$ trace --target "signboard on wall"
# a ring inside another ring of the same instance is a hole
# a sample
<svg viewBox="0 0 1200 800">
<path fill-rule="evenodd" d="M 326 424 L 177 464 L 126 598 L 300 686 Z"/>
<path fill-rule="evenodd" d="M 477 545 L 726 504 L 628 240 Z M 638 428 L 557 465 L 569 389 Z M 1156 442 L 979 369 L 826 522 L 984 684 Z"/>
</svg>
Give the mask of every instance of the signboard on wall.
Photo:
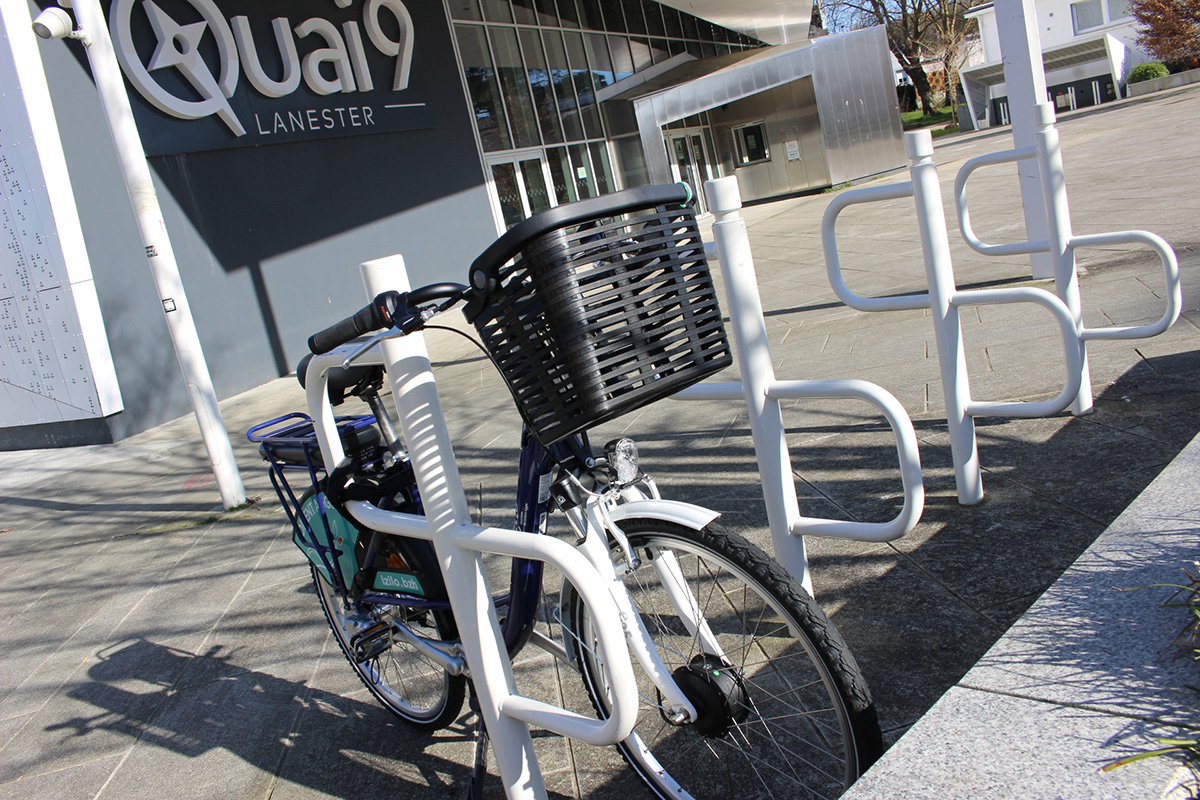
<svg viewBox="0 0 1200 800">
<path fill-rule="evenodd" d="M 2 3 L 0 37 L 0 428 L 99 418 L 122 410 L 122 404 L 64 158 L 26 3 Z"/>
<path fill-rule="evenodd" d="M 461 81 L 452 70 L 451 96 L 446 97 L 446 78 L 423 50 L 430 31 L 447 28 L 444 6 L 436 0 L 110 0 L 107 11 L 112 39 L 135 102 L 135 112 L 147 154 L 158 155 L 434 127 L 446 102 L 462 105 Z"/>
</svg>

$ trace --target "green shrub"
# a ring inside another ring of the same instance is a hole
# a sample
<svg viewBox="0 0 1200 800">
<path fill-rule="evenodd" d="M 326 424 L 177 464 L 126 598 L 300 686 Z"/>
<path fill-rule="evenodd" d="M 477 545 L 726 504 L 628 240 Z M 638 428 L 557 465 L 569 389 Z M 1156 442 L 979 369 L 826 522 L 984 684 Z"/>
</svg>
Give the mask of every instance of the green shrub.
<svg viewBox="0 0 1200 800">
<path fill-rule="evenodd" d="M 1162 77 L 1166 77 L 1169 73 L 1168 69 L 1162 62 L 1145 62 L 1135 66 L 1131 71 L 1128 80 L 1129 83 L 1135 83 Z"/>
</svg>

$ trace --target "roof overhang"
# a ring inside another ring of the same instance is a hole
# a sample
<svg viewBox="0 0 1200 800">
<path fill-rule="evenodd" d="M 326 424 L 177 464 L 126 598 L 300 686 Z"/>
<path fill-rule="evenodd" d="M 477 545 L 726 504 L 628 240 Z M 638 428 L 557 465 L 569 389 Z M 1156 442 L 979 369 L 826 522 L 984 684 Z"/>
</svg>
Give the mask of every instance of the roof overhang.
<svg viewBox="0 0 1200 800">
<path fill-rule="evenodd" d="M 772 45 L 804 41 L 808 40 L 812 8 L 812 2 L 790 0 L 658 0 L 664 4 Z"/>
<path fill-rule="evenodd" d="M 1049 48 L 1043 51 L 1043 69 L 1048 73 L 1069 67 L 1101 61 L 1109 62 L 1108 34 L 1101 34 L 1093 38 L 1085 40 L 1078 40 L 1067 44 Z M 964 79 L 988 87 L 1004 82 L 1004 68 L 1002 60 L 981 65 L 962 69 L 961 74 Z"/>
</svg>

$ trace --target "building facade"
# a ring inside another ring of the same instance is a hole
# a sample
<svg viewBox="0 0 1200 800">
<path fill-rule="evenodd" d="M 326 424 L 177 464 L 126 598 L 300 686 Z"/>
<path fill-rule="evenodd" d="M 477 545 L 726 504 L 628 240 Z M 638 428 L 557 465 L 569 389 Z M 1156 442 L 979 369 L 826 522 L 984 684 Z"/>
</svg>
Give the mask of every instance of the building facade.
<svg viewBox="0 0 1200 800">
<path fill-rule="evenodd" d="M 464 279 L 468 264 L 505 228 L 546 207 L 653 181 L 690 181 L 738 173 L 750 200 L 815 190 L 901 166 L 904 160 L 898 115 L 880 31 L 807 42 L 811 10 L 769 0 L 704 0 L 667 4 L 644 0 L 155 0 L 101 0 L 218 397 L 228 397 L 293 371 L 309 335 L 363 304 L 357 264 L 401 252 L 414 284 Z M 0 261 L 0 305 L 18 358 L 0 358 L 0 449 L 111 442 L 191 411 L 166 329 L 167 300 L 156 292 L 82 46 L 74 40 L 34 41 L 16 0 L 4 16 L 6 41 L 39 54 L 87 253 L 62 256 L 94 286 L 98 310 L 89 329 L 106 331 L 118 398 L 64 414 L 45 399 L 65 395 L 72 380 L 61 353 L 83 345 L 57 329 L 27 285 L 21 254 Z M 737 86 L 737 93 L 689 99 L 685 113 L 663 116 L 651 111 L 696 87 Z M 30 17 L 51 3 L 29 3 Z M 36 163 L 36 147 L 22 153 Z"/>
<path fill-rule="evenodd" d="M 1111 101 L 1123 96 L 1128 75 L 1133 66 L 1150 59 L 1136 47 L 1137 33 L 1127 0 L 1037 0 L 1035 6 L 1049 100 L 1059 113 Z M 959 74 L 970 115 L 977 128 L 1009 124 L 1008 93 L 1005 84 L 994 2 L 986 2 L 972 8 L 966 16 L 977 20 L 980 32 L 977 54 Z"/>
</svg>

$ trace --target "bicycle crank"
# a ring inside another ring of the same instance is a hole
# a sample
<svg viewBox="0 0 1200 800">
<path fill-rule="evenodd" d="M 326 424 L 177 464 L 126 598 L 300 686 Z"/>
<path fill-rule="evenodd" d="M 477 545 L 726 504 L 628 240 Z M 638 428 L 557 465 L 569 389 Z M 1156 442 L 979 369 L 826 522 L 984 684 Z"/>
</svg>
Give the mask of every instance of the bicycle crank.
<svg viewBox="0 0 1200 800">
<path fill-rule="evenodd" d="M 359 663 L 364 663 L 376 657 L 388 649 L 392 643 L 392 627 L 389 623 L 379 622 L 374 625 L 362 631 L 351 638 L 350 645 L 353 651 L 355 660 Z"/>
</svg>

